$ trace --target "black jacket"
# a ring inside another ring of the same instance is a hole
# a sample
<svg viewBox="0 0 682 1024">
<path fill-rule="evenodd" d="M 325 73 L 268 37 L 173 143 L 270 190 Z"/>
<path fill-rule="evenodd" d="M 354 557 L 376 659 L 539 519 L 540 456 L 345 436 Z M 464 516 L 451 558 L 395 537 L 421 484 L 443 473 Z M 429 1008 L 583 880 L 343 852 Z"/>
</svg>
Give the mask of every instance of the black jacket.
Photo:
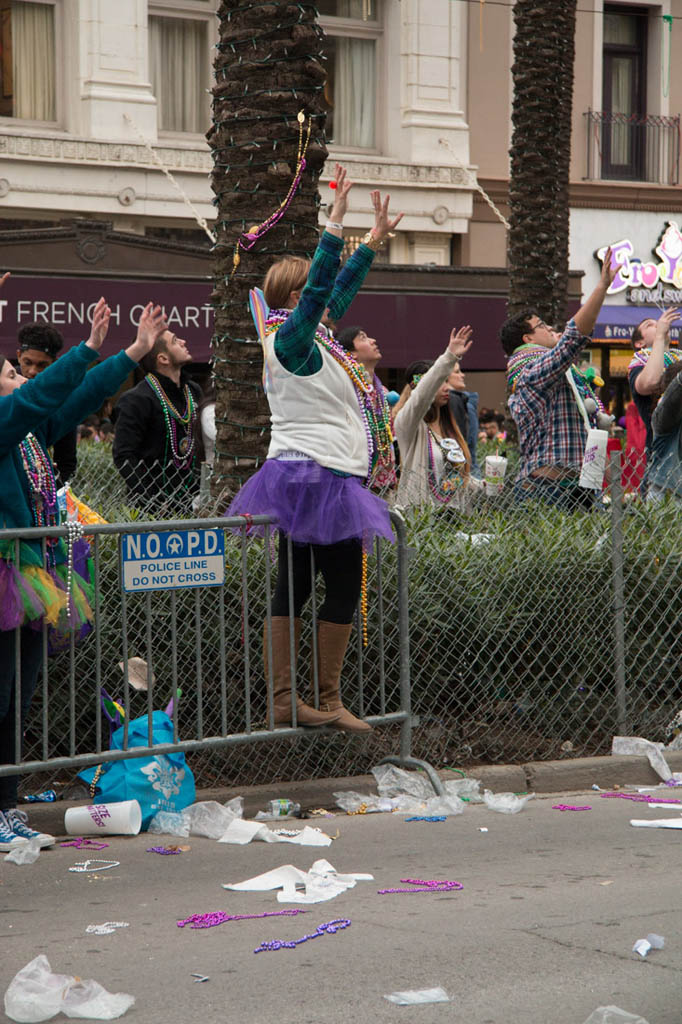
<svg viewBox="0 0 682 1024">
<path fill-rule="evenodd" d="M 161 402 L 145 379 L 121 396 L 113 412 L 115 431 L 113 450 L 114 463 L 125 480 L 130 493 L 152 510 L 176 513 L 191 512 L 191 497 L 199 491 L 200 467 L 196 455 L 188 469 L 180 469 L 174 466 L 168 431 Z M 182 415 L 185 411 L 184 380 L 180 387 L 167 377 L 157 374 L 159 382 L 169 400 Z M 187 428 L 176 420 L 176 436 L 178 448 L 187 434 Z M 195 383 L 190 381 L 189 387 L 198 406 L 202 392 Z M 200 427 L 197 415 L 193 437 L 198 438 Z"/>
<path fill-rule="evenodd" d="M 53 449 L 53 462 L 57 471 L 56 475 L 58 487 L 65 484 L 73 477 L 77 468 L 77 428 L 66 434 L 61 438 L 54 442 Z"/>
</svg>

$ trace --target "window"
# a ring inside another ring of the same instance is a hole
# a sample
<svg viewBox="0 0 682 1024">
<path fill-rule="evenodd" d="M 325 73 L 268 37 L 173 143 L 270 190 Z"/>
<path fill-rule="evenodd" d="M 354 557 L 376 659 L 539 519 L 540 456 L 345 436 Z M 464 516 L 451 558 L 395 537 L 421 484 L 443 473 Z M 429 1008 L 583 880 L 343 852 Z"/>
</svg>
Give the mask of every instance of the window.
<svg viewBox="0 0 682 1024">
<path fill-rule="evenodd" d="M 211 16 L 215 9 L 215 0 L 185 0 L 184 4 L 169 6 L 167 2 L 163 8 L 150 7 L 149 28 L 150 77 L 158 106 L 158 126 L 160 131 L 206 133 L 210 123 L 210 54 L 211 32 L 215 20 Z M 205 10 L 209 16 L 203 18 L 197 15 Z"/>
<path fill-rule="evenodd" d="M 603 138 L 603 177 L 641 180 L 644 165 L 646 136 L 641 121 L 646 111 L 645 80 L 646 70 L 647 12 L 629 9 L 627 13 L 620 9 L 606 7 L 604 15 L 603 87 L 603 109 L 608 119 Z"/>
<path fill-rule="evenodd" d="M 2 81 L 2 93 L 0 97 L 0 116 L 37 121 L 56 121 L 55 28 L 55 10 L 52 4 L 13 0 L 0 0 L 0 73 Z"/>
<path fill-rule="evenodd" d="M 326 36 L 324 48 L 328 75 L 324 96 L 328 113 L 326 135 L 335 146 L 346 148 L 371 149 L 376 147 L 377 53 L 381 35 L 378 0 L 318 0 L 319 19 Z"/>
</svg>

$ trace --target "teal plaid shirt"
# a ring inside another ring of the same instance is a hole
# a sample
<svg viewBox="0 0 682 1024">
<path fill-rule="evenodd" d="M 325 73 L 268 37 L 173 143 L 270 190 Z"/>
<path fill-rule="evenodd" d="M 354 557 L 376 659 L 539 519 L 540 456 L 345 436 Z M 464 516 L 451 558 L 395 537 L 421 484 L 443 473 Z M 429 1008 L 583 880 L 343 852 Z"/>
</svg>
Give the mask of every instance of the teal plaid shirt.
<svg viewBox="0 0 682 1024">
<path fill-rule="evenodd" d="M 329 307 L 329 316 L 334 322 L 344 315 L 361 286 L 371 266 L 375 253 L 368 246 L 361 244 L 350 257 L 342 269 L 338 271 L 344 240 L 324 231 L 314 255 L 306 283 L 296 306 L 276 334 L 274 345 L 275 352 L 282 365 L 290 372 L 300 376 L 308 376 L 317 372 L 322 366 L 322 356 L 316 344 L 314 336 L 325 310 Z"/>
</svg>

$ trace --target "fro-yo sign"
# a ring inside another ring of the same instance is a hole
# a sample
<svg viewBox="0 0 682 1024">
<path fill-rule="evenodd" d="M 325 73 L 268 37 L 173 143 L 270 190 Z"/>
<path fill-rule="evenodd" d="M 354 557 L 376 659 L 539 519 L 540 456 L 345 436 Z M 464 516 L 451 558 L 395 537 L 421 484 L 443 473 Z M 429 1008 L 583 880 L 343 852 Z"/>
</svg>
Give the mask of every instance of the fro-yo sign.
<svg viewBox="0 0 682 1024">
<path fill-rule="evenodd" d="M 672 284 L 676 289 L 682 289 L 682 234 L 677 222 L 670 220 L 653 252 L 660 257 L 660 261 L 643 261 L 634 255 L 634 247 L 631 241 L 626 238 L 610 243 L 612 254 L 612 264 L 618 267 L 618 271 L 612 283 L 608 289 L 607 294 L 618 294 L 627 288 L 652 290 L 662 283 Z M 608 246 L 604 246 L 596 252 L 596 257 L 603 263 Z"/>
</svg>

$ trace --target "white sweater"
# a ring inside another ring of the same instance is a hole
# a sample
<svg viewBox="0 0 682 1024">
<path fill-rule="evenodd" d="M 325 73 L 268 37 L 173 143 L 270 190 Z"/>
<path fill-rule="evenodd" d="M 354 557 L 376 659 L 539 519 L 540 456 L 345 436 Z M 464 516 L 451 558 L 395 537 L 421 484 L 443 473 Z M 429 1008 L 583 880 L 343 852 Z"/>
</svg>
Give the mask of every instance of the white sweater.
<svg viewBox="0 0 682 1024">
<path fill-rule="evenodd" d="M 271 439 L 267 458 L 272 460 L 287 451 L 301 452 L 322 466 L 365 479 L 368 471 L 368 444 L 355 390 L 346 372 L 322 345 L 317 345 L 322 357 L 322 368 L 312 375 L 299 376 L 285 369 L 278 359 L 274 349 L 275 333 L 266 340 L 265 348 L 267 363 L 267 393 L 271 414 Z"/>
<path fill-rule="evenodd" d="M 452 371 L 459 359 L 447 350 L 422 377 L 404 406 L 399 411 L 395 419 L 394 428 L 401 454 L 401 473 L 396 496 L 396 505 L 404 506 L 435 502 L 428 483 L 429 462 L 428 457 L 428 427 L 423 419 L 434 400 L 439 389 Z"/>
</svg>

